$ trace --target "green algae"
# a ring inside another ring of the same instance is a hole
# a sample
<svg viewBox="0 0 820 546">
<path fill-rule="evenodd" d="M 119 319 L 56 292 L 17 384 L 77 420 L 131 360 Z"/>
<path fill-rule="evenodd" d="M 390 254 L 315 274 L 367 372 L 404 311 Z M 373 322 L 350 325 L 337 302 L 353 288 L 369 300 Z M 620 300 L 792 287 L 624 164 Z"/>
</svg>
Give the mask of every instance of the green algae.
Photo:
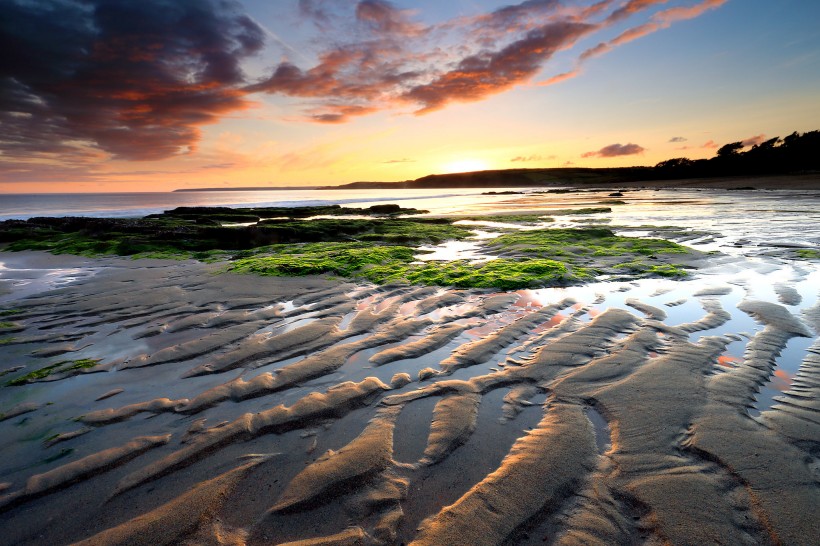
<svg viewBox="0 0 820 546">
<path fill-rule="evenodd" d="M 454 221 L 474 221 L 483 222 L 506 223 L 534 224 L 542 222 L 550 222 L 554 220 L 546 215 L 538 214 L 513 214 L 509 215 L 483 215 L 463 216 L 449 217 Z"/>
<path fill-rule="evenodd" d="M 22 313 L 24 311 L 21 309 L 11 308 L 13 309 L 8 309 L 0 310 L 0 317 L 4 317 L 11 316 Z"/>
<path fill-rule="evenodd" d="M 414 219 L 314 219 L 301 221 L 281 220 L 271 220 L 263 223 L 261 228 L 267 234 L 275 234 L 274 238 L 280 243 L 297 242 L 374 241 L 395 244 L 408 244 L 439 243 L 446 240 L 457 240 L 469 237 L 472 233 L 470 229 L 460 226 L 455 226 L 449 223 L 418 221 Z"/>
<path fill-rule="evenodd" d="M 14 322 L 7 321 L 3 321 L 1 322 L 0 323 L 0 329 L 12 329 L 19 328 L 19 324 L 18 324 Z"/>
<path fill-rule="evenodd" d="M 820 250 L 810 249 L 797 249 L 795 252 L 796 255 L 801 258 L 811 260 L 816 260 L 820 259 Z"/>
<path fill-rule="evenodd" d="M 498 259 L 474 264 L 463 260 L 444 262 L 415 263 L 418 250 L 405 246 L 346 244 L 331 244 L 295 245 L 268 249 L 273 255 L 246 257 L 238 259 L 230 266 L 230 270 L 240 273 L 251 273 L 269 276 L 301 276 L 319 274 L 328 274 L 352 278 L 358 278 L 380 284 L 399 281 L 415 284 L 469 288 L 485 288 L 514 289 L 527 287 L 571 284 L 590 279 L 593 275 L 586 269 L 572 266 L 555 260 L 535 259 L 524 260 L 514 259 Z"/>
<path fill-rule="evenodd" d="M 230 267 L 232 271 L 243 273 L 252 273 L 269 276 L 302 276 L 320 274 L 330 274 L 347 277 L 354 276 L 364 268 L 371 265 L 408 263 L 413 260 L 416 250 L 405 246 L 377 246 L 360 243 L 341 243 L 331 244 L 323 243 L 319 244 L 299 246 L 289 245 L 282 248 L 270 249 L 276 251 L 274 255 L 252 257 L 236 259 Z"/>
<path fill-rule="evenodd" d="M 12 337 L 7 337 L 5 338 L 0 338 L 0 346 L 10 344 L 16 341 L 16 338 Z"/>
<path fill-rule="evenodd" d="M 33 371 L 9 381 L 4 385 L 9 386 L 19 386 L 38 381 L 46 378 L 52 375 L 60 373 L 70 374 L 72 372 L 77 372 L 84 369 L 89 369 L 98 365 L 101 359 L 80 359 L 71 361 L 62 361 Z"/>
<path fill-rule="evenodd" d="M 616 273 L 649 276 L 684 277 L 683 267 L 662 257 L 690 253 L 690 249 L 666 240 L 618 236 L 606 228 L 516 230 L 482 243 L 488 254 L 499 254 L 497 259 L 481 262 L 454 261 L 418 262 L 419 246 L 469 238 L 474 234 L 471 227 L 453 224 L 464 219 L 525 224 L 542 223 L 554 220 L 541 214 L 500 215 L 438 218 L 406 217 L 416 209 L 402 209 L 396 205 L 379 205 L 365 209 L 349 209 L 337 206 L 325 207 L 229 209 L 222 207 L 184 207 L 142 219 L 46 218 L 0 223 L 0 241 L 10 242 L 9 250 L 33 249 L 90 256 L 115 255 L 137 258 L 194 259 L 205 262 L 229 261 L 228 271 L 273 276 L 328 275 L 366 280 L 377 283 L 398 282 L 444 286 L 511 289 L 572 284 L 593 280 L 596 275 Z M 612 212 L 608 207 L 551 210 L 549 215 L 590 215 Z M 221 219 L 249 220 L 263 218 L 253 225 L 222 226 Z M 72 371 L 57 367 L 45 374 Z M 346 217 L 353 211 L 370 217 Z"/>
<path fill-rule="evenodd" d="M 681 266 L 676 264 L 649 264 L 639 261 L 632 261 L 612 266 L 614 269 L 629 273 L 633 275 L 658 276 L 669 278 L 682 278 L 688 276 L 689 273 Z"/>
<path fill-rule="evenodd" d="M 374 267 L 363 272 L 365 278 L 377 283 L 404 281 L 415 284 L 442 286 L 451 286 L 459 288 L 493 288 L 507 290 L 535 287 L 575 284 L 592 278 L 591 273 L 584 268 L 574 268 L 565 263 L 553 260 L 537 259 L 525 260 L 503 259 L 496 259 L 475 264 L 462 260 L 446 262 L 429 262 L 422 265 L 415 264 L 399 267 L 389 265 Z"/>
<path fill-rule="evenodd" d="M 594 228 L 566 229 L 547 229 L 505 234 L 492 241 L 491 248 L 512 250 L 546 258 L 576 254 L 599 256 L 620 256 L 635 253 L 647 256 L 659 254 L 683 254 L 691 252 L 688 248 L 667 240 L 617 236 L 608 228 Z"/>
<path fill-rule="evenodd" d="M 569 209 L 562 209 L 550 210 L 547 212 L 551 215 L 585 215 L 592 214 L 611 213 L 612 209 L 609 207 L 593 207 L 591 208 Z"/>
<path fill-rule="evenodd" d="M 506 215 L 502 214 L 494 215 L 485 215 L 461 216 L 451 217 L 452 220 L 457 221 L 465 220 L 474 221 L 480 221 L 504 223 L 511 223 L 534 224 L 544 222 L 551 222 L 555 220 L 551 216 L 578 215 L 586 215 L 606 213 L 610 213 L 612 209 L 608 207 L 595 207 L 593 208 L 563 209 L 556 209 L 546 210 L 542 213 L 538 214 L 514 214 Z"/>
<path fill-rule="evenodd" d="M 33 219 L 25 230 L 18 227 L 21 222 L 0 224 L 0 240 L 10 241 L 8 251 L 43 250 L 58 254 L 70 254 L 93 257 L 100 256 L 132 256 L 137 258 L 186 259 L 214 261 L 224 258 L 227 251 L 251 249 L 266 245 L 311 242 L 323 242 L 366 241 L 416 245 L 468 238 L 473 232 L 465 227 L 452 225 L 452 221 L 439 219 L 395 218 L 389 216 L 365 219 L 351 218 L 266 220 L 258 225 L 229 227 L 198 224 L 165 218 L 141 219 Z"/>
</svg>

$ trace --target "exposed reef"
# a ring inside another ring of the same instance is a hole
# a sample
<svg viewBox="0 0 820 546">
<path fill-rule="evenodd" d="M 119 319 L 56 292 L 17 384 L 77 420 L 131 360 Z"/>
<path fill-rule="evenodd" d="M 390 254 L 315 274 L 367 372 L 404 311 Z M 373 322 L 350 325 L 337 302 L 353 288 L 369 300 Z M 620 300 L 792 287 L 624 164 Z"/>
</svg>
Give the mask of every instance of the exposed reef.
<svg viewBox="0 0 820 546">
<path fill-rule="evenodd" d="M 703 258 L 699 252 L 669 241 L 618 236 L 606 228 L 566 229 L 543 229 L 501 234 L 498 238 L 475 242 L 486 259 L 423 260 L 430 246 L 473 238 L 473 227 L 457 221 L 466 217 L 438 218 L 419 215 L 426 212 L 387 204 L 358 209 L 335 206 L 282 208 L 182 207 L 140 219 L 84 218 L 33 218 L 27 221 L 11 220 L 0 223 L 0 242 L 6 242 L 8 251 L 30 249 L 90 256 L 115 255 L 148 258 L 196 259 L 207 262 L 224 262 L 231 271 L 271 276 L 331 275 L 383 284 L 399 282 L 447 287 L 508 289 L 579 284 L 605 276 L 638 278 L 651 276 L 682 277 Z M 484 222 L 494 220 L 521 225 L 547 222 L 551 219 L 534 214 L 498 217 L 470 217 Z M 611 208 L 552 209 L 551 216 L 593 215 L 610 212 Z M 144 366 L 175 355 L 155 355 Z M 16 332 L 12 323 L 0 330 Z M 207 351 L 206 344 L 190 350 Z M 5 343 L 14 343 L 14 338 L 5 338 Z M 211 345 L 221 342 L 213 337 Z"/>
</svg>

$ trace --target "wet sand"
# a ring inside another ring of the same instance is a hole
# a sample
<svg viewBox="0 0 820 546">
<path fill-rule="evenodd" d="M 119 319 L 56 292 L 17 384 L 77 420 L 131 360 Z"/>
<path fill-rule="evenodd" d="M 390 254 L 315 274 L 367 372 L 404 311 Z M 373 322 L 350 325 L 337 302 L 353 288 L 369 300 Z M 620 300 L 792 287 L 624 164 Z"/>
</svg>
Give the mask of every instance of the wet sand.
<svg viewBox="0 0 820 546">
<path fill-rule="evenodd" d="M 395 285 L 379 287 L 324 278 L 264 278 L 224 273 L 221 265 L 184 261 L 89 259 L 29 252 L 2 254 L 2 309 L 9 309 L 0 373 L 4 382 L 64 360 L 99 359 L 97 366 L 61 371 L 25 385 L 0 387 L 0 544 L 232 544 L 815 544 L 820 533 L 820 272 L 815 263 L 790 261 L 787 255 L 715 256 L 690 280 L 651 279 L 503 293 Z"/>
<path fill-rule="evenodd" d="M 808 174 L 745 176 L 666 180 L 642 181 L 615 184 L 612 186 L 654 188 L 704 188 L 738 190 L 742 188 L 764 190 L 820 190 L 820 174 L 816 173 L 806 173 Z"/>
</svg>

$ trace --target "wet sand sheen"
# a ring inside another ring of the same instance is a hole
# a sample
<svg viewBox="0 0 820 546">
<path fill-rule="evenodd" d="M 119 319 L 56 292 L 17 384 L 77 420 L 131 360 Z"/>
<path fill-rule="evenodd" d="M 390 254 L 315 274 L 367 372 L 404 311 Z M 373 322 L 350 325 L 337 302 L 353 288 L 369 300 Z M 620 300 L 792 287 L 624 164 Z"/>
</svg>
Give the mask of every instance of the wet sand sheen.
<svg viewBox="0 0 820 546">
<path fill-rule="evenodd" d="M 810 544 L 819 536 L 817 464 L 820 419 L 817 272 L 797 267 L 769 292 L 758 288 L 770 264 L 755 262 L 734 277 L 718 267 L 708 280 L 647 282 L 499 293 L 393 286 L 376 287 L 316 278 L 271 279 L 215 273 L 217 267 L 187 262 L 96 260 L 94 277 L 14 302 L 15 339 L 4 347 L 10 361 L 26 367 L 4 374 L 8 381 L 62 360 L 101 359 L 100 364 L 63 378 L 42 377 L 22 386 L 3 387 L 1 430 L 8 438 L 0 465 L 0 520 L 7 544 L 267 544 L 294 541 L 301 544 L 558 544 L 669 543 Z M 780 357 L 793 340 L 804 340 L 798 366 L 770 407 L 756 407 L 758 392 L 784 369 Z"/>
</svg>

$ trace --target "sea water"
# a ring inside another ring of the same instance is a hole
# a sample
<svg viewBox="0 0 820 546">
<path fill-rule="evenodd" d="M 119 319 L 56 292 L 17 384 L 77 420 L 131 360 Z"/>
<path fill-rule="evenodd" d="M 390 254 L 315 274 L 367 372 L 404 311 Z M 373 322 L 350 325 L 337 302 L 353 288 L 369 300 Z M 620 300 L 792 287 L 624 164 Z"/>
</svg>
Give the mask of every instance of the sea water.
<svg viewBox="0 0 820 546">
<path fill-rule="evenodd" d="M 338 204 L 343 206 L 362 207 L 388 202 L 441 214 L 477 215 L 499 213 L 537 213 L 549 216 L 554 209 L 610 207 L 611 213 L 586 215 L 557 215 L 547 224 L 551 227 L 572 227 L 594 223 L 642 236 L 641 227 L 667 226 L 690 232 L 701 250 L 721 250 L 767 246 L 820 248 L 820 192 L 795 190 L 753 191 L 734 191 L 703 189 L 655 190 L 642 189 L 625 192 L 613 200 L 609 190 L 548 193 L 532 188 L 521 188 L 517 194 L 491 194 L 511 188 L 442 188 L 438 189 L 404 189 L 330 190 L 302 189 L 266 191 L 204 191 L 152 193 L 16 194 L 0 194 L 0 221 L 45 216 L 137 217 L 183 206 L 225 206 L 229 207 L 270 206 L 290 207 Z"/>
<path fill-rule="evenodd" d="M 323 190 L 307 189 L 252 191 L 206 191 L 123 193 L 0 194 L 0 220 L 17 219 L 45 216 L 53 217 L 72 216 L 105 217 L 139 217 L 183 206 L 267 207 L 271 206 L 284 207 L 315 206 L 336 204 L 357 206 L 395 201 L 408 208 L 406 201 L 444 205 L 446 200 L 458 201 L 461 196 L 479 197 L 485 189 L 468 188 L 470 189 L 424 190 Z"/>
</svg>

